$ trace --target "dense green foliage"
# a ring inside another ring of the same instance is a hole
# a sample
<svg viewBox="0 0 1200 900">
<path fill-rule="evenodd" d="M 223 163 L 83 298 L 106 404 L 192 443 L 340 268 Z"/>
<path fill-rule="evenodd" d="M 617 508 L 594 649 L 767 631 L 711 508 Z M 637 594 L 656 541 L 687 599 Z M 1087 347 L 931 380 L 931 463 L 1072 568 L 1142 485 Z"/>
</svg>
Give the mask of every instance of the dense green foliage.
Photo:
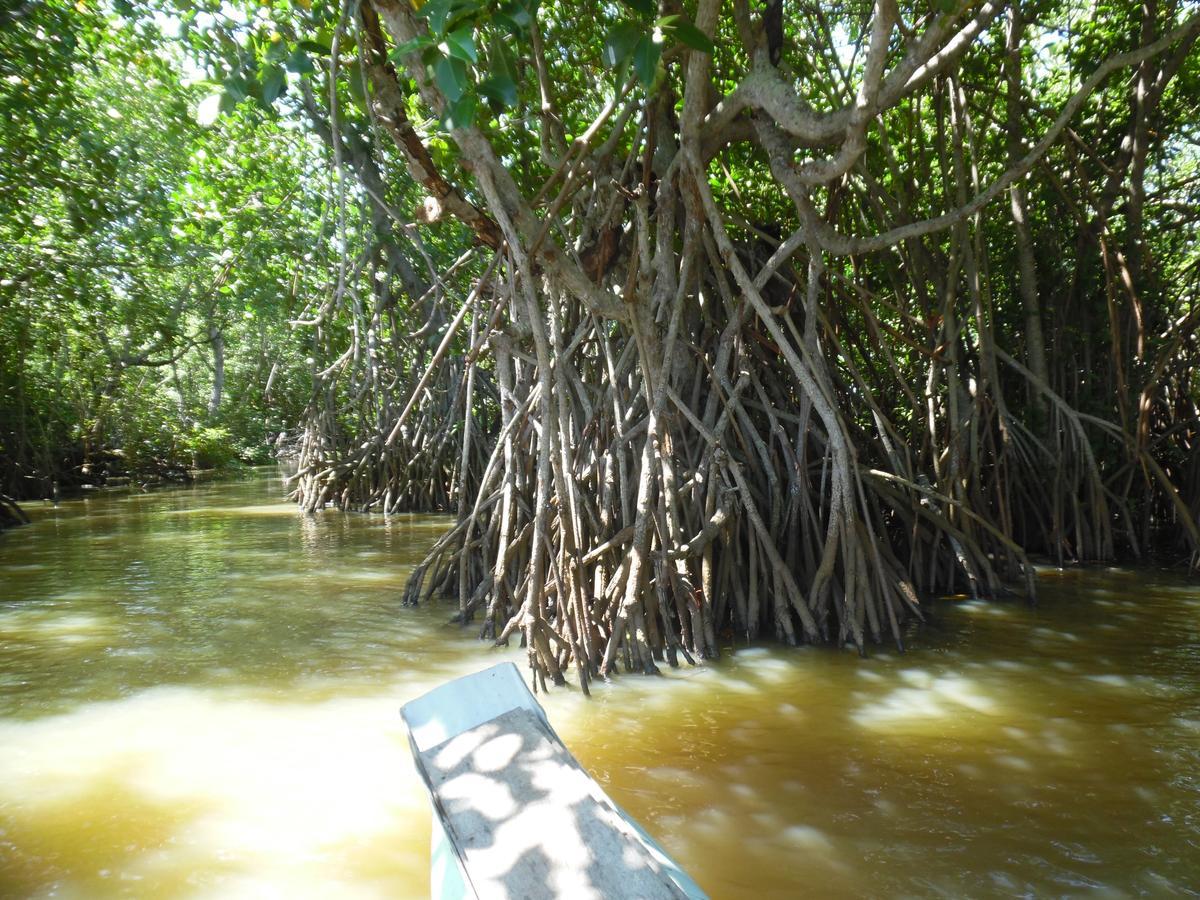
<svg viewBox="0 0 1200 900">
<path fill-rule="evenodd" d="M 122 19 L 54 3 L 36 3 L 14 11 L 0 33 L 0 188 L 6 198 L 0 214 L 0 400 L 0 488 L 19 496 L 48 496 L 54 480 L 66 487 L 126 471 L 141 476 L 267 457 L 268 438 L 295 426 L 310 391 L 304 347 L 309 338 L 288 326 L 304 291 L 321 290 L 330 264 L 321 258 L 322 161 L 304 134 L 262 114 L 225 117 L 205 127 L 195 117 L 207 89 L 187 79 L 196 69 L 151 18 Z M 214 393 L 218 364 L 222 370 L 220 390 Z"/>
</svg>

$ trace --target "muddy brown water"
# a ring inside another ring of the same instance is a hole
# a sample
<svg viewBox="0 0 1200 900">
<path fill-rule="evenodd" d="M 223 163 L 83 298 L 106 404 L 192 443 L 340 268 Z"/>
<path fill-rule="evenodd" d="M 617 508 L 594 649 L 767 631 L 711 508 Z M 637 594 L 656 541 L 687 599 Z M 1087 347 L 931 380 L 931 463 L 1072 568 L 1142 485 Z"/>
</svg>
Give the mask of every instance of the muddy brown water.
<svg viewBox="0 0 1200 900">
<path fill-rule="evenodd" d="M 428 894 L 429 814 L 397 712 L 401 703 L 442 681 L 521 653 L 490 650 L 445 623 L 444 609 L 401 610 L 398 598 L 408 571 L 447 524 L 443 517 L 327 515 L 306 519 L 282 501 L 279 478 L 263 471 L 243 480 L 151 494 L 110 494 L 33 510 L 34 525 L 0 536 L 0 897 L 422 897 Z M 909 653 L 879 652 L 866 661 L 842 651 L 733 648 L 717 666 L 599 685 L 591 702 L 566 689 L 544 699 L 552 720 L 574 753 L 714 897 L 1195 896 L 1200 890 L 1200 584 L 1162 570 L 1094 569 L 1041 573 L 1042 605 L 939 601 L 931 624 L 912 632 Z"/>
</svg>

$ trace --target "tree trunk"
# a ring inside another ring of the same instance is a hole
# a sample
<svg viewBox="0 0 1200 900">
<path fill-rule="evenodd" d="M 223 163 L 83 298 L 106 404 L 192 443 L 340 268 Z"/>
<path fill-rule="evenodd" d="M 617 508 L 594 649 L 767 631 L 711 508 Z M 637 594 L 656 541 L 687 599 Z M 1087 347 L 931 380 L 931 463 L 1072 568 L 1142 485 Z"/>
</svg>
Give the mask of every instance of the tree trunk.
<svg viewBox="0 0 1200 900">
<path fill-rule="evenodd" d="M 1029 369 L 1036 377 L 1050 385 L 1042 318 L 1031 225 L 1029 221 L 1028 200 L 1023 181 L 1015 180 L 1009 189 L 1011 214 L 1017 253 L 1019 290 L 1024 311 L 1025 329 L 1024 337 L 1025 355 Z M 1024 19 L 1019 4 L 1014 4 L 1009 11 L 1009 21 L 1006 36 L 1007 98 L 1007 129 L 1010 165 L 1015 164 L 1025 152 L 1022 142 L 1024 131 L 1021 120 L 1022 100 L 1022 46 Z"/>
<path fill-rule="evenodd" d="M 216 325 L 209 325 L 208 336 L 213 355 L 213 379 L 211 392 L 207 410 L 209 421 L 215 420 L 220 411 L 223 399 L 225 376 L 225 343 L 223 333 Z"/>
</svg>

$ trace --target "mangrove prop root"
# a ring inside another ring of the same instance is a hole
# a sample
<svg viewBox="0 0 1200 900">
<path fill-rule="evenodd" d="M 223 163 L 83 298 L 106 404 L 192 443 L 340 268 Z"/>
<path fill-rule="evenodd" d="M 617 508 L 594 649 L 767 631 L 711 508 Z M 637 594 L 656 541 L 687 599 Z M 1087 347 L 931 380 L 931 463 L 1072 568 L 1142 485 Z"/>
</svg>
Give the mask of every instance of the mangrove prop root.
<svg viewBox="0 0 1200 900">
<path fill-rule="evenodd" d="M 711 58 L 686 55 L 681 114 L 668 94 L 620 93 L 558 165 L 538 195 L 539 217 L 480 130 L 460 128 L 452 134 L 485 202 L 477 208 L 445 188 L 481 244 L 456 271 L 430 275 L 418 319 L 441 324 L 416 350 L 392 304 L 343 301 L 355 327 L 339 366 L 318 374 L 295 479 L 295 497 L 307 512 L 329 505 L 375 511 L 444 510 L 457 520 L 413 572 L 403 602 L 453 598 L 461 625 L 476 621 L 486 641 L 522 640 L 539 690 L 573 672 L 581 687 L 622 669 L 644 673 L 718 656 L 723 642 L 766 635 L 790 644 L 827 641 L 865 651 L 875 641 L 903 646 L 903 627 L 924 594 L 959 590 L 992 595 L 1017 582 L 1034 599 L 1028 548 L 1062 558 L 1112 558 L 1114 508 L 1135 552 L 1141 531 L 1133 515 L 1176 521 L 1196 514 L 1198 474 L 1160 465 L 1155 435 L 1175 421 L 1194 439 L 1197 395 L 1177 388 L 1192 376 L 1178 361 L 1190 338 L 1172 338 L 1152 378 L 1177 385 L 1170 408 L 1149 401 L 1141 420 L 1122 425 L 1080 413 L 1048 384 L 1044 352 L 1027 368 L 996 346 L 987 246 L 978 228 L 986 203 L 1031 170 L 1107 73 L 1145 61 L 1200 29 L 1200 18 L 1144 47 L 1106 61 L 1067 104 L 1056 123 L 989 188 L 978 183 L 972 113 L 956 80 L 911 74 L 952 68 L 959 47 L 997 14 L 990 3 L 956 33 L 952 18 L 932 27 L 892 72 L 883 72 L 895 7 L 876 6 L 858 103 L 837 116 L 805 118 L 772 68 L 761 66 L 711 115 Z M 928 86 L 937 131 L 927 164 L 955 174 L 957 187 L 921 222 L 871 174 L 863 135 L 871 116 Z M 715 194 L 710 162 L 729 134 L 752 135 L 799 222 L 790 236 L 776 238 L 734 211 L 733 199 Z M 373 46 L 410 41 L 425 27 L 395 0 L 371 0 L 360 23 Z M 415 54 L 407 73 L 431 110 L 446 104 Z M 377 59 L 367 67 L 381 104 L 400 89 L 395 71 Z M 439 186 L 430 157 L 405 151 L 412 178 Z M 418 139 L 410 126 L 375 110 L 402 149 Z M 796 145 L 833 147 L 830 158 L 794 163 Z M 696 26 L 713 30 L 720 3 L 701 0 Z M 814 190 L 837 185 L 837 202 L 818 214 Z M 1189 554 L 1200 554 L 1200 533 L 1191 520 L 1181 530 Z M 859 240 L 843 236 L 858 223 L 873 233 Z"/>
</svg>

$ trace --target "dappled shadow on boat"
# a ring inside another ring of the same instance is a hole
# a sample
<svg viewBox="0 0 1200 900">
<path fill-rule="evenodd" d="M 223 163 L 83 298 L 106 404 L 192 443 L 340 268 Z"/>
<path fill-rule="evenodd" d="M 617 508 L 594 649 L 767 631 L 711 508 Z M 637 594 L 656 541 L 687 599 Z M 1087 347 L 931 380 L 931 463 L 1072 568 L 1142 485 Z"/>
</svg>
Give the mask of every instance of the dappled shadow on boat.
<svg viewBox="0 0 1200 900">
<path fill-rule="evenodd" d="M 561 744 L 536 713 L 518 707 L 459 734 L 419 755 L 420 766 L 427 774 L 434 793 L 435 812 L 464 859 L 475 891 L 481 896 L 501 898 L 539 896 L 630 898 L 678 898 L 684 895 L 665 872 L 659 859 L 627 820 Z"/>
</svg>

